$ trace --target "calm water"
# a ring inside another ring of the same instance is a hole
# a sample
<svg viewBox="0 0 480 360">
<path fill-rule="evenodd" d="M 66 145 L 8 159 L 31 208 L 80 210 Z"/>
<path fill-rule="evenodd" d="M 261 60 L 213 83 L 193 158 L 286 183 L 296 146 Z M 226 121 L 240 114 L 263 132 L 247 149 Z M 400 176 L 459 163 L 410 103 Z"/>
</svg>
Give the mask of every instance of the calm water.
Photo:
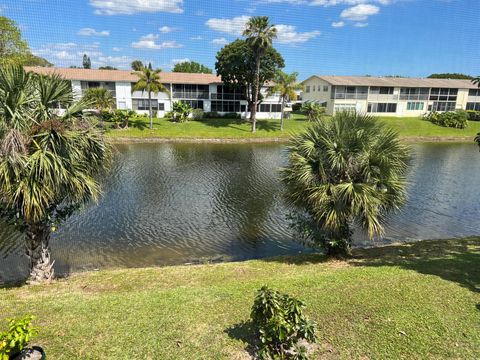
<svg viewBox="0 0 480 360">
<path fill-rule="evenodd" d="M 306 250 L 294 242 L 285 217 L 288 212 L 282 199 L 283 188 L 278 178 L 278 168 L 285 164 L 286 155 L 281 145 L 183 144 L 134 144 L 118 146 L 118 157 L 111 175 L 105 185 L 103 198 L 97 206 L 91 206 L 68 220 L 53 237 L 52 247 L 58 273 L 105 267 L 133 267 L 195 262 L 207 260 L 236 260 L 294 253 Z M 408 204 L 401 213 L 392 217 L 384 242 L 468 236 L 480 233 L 480 203 L 477 198 L 480 175 L 480 154 L 472 144 L 422 144 L 413 146 L 415 155 L 410 176 Z M 24 275 L 26 266 L 20 236 L 2 224 L 0 234 L 0 280 L 9 280 Z M 356 245 L 370 244 L 360 236 L 356 236 Z"/>
</svg>

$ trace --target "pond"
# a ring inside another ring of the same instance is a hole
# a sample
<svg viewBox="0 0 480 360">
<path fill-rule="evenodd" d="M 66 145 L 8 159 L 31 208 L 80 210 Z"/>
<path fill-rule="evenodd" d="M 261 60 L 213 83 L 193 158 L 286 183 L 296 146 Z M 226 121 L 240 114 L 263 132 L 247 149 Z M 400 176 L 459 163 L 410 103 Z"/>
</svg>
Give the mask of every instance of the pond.
<svg viewBox="0 0 480 360">
<path fill-rule="evenodd" d="M 123 144 L 117 146 L 118 152 L 114 167 L 104 186 L 104 195 L 98 204 L 89 206 L 82 212 L 72 217 L 54 234 L 51 245 L 58 273 L 109 267 L 138 267 L 208 261 L 241 260 L 308 251 L 296 242 L 286 217 L 289 211 L 282 198 L 283 187 L 279 179 L 278 169 L 285 164 L 286 156 L 283 145 L 273 144 Z M 414 157 L 409 177 L 409 200 L 402 212 L 393 216 L 388 224 L 386 237 L 375 242 L 380 243 L 469 236 L 480 233 L 480 203 L 478 199 L 480 172 L 480 154 L 473 144 L 447 144 L 425 143 L 413 145 Z M 7 281 L 23 276 L 27 265 L 20 236 L 3 224 L 0 228 L 0 280 Z M 355 235 L 355 245 L 373 245 L 361 236 Z"/>
</svg>

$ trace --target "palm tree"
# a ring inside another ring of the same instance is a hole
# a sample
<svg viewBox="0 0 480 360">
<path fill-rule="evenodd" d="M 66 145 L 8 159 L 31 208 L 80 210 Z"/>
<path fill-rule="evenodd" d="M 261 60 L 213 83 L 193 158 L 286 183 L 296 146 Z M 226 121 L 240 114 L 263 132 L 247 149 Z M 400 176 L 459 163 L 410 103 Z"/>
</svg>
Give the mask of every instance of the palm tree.
<svg viewBox="0 0 480 360">
<path fill-rule="evenodd" d="M 472 83 L 478 85 L 479 89 L 480 87 L 480 76 L 476 77 L 472 80 Z"/>
<path fill-rule="evenodd" d="M 308 121 L 315 121 L 320 119 L 325 113 L 325 107 L 324 107 L 317 103 L 313 101 L 307 101 L 302 104 L 301 109 L 302 112 L 306 113 Z"/>
<path fill-rule="evenodd" d="M 85 92 L 84 97 L 93 104 L 94 108 L 98 110 L 111 110 L 115 107 L 116 103 L 111 91 L 105 88 L 98 87 L 96 88 L 90 88 Z"/>
<path fill-rule="evenodd" d="M 281 103 L 281 113 L 280 128 L 282 132 L 284 128 L 284 109 L 286 102 L 290 101 L 294 101 L 298 98 L 296 91 L 303 89 L 303 85 L 297 82 L 298 73 L 296 72 L 289 74 L 279 70 L 276 75 L 274 79 L 275 85 L 268 90 L 270 95 L 277 93 L 279 94 L 279 99 Z"/>
<path fill-rule="evenodd" d="M 255 73 L 254 96 L 254 102 L 251 110 L 252 132 L 256 133 L 256 114 L 260 89 L 261 88 L 260 81 L 260 70 L 261 60 L 267 49 L 272 46 L 273 39 L 277 37 L 277 31 L 275 27 L 269 23 L 269 18 L 265 16 L 259 16 L 250 18 L 246 25 L 243 35 L 247 38 L 246 40 L 253 50 L 255 54 Z"/>
<path fill-rule="evenodd" d="M 74 104 L 72 91 L 69 83 L 57 77 L 34 76 L 25 72 L 21 66 L 0 68 L 0 216 L 9 223 L 13 223 L 25 236 L 26 253 L 30 261 L 30 282 L 39 282 L 53 278 L 53 265 L 49 244 L 50 235 L 57 225 L 84 204 L 99 197 L 100 189 L 96 176 L 105 169 L 109 162 L 111 151 L 102 134 L 88 123 L 82 116 L 82 110 L 91 104 L 81 101 Z M 55 108 L 60 103 L 67 108 L 61 117 Z M 16 95 L 11 94 L 12 88 L 16 91 Z"/>
<path fill-rule="evenodd" d="M 302 211 L 298 223 L 309 230 L 304 233 L 306 243 L 321 247 L 329 255 L 346 255 L 350 252 L 352 226 L 357 225 L 368 234 L 369 238 L 383 234 L 385 221 L 388 214 L 399 209 L 406 199 L 406 175 L 410 154 L 409 147 L 401 143 L 396 132 L 387 127 L 370 116 L 351 112 L 339 112 L 331 119 L 314 123 L 302 133 L 293 138 L 289 147 L 289 162 L 287 167 L 282 170 L 283 179 L 287 186 L 287 196 L 291 203 Z"/>
<path fill-rule="evenodd" d="M 169 90 L 161 83 L 160 76 L 161 69 L 153 70 L 150 65 L 149 67 L 144 67 L 141 71 L 137 71 L 133 72 L 139 77 L 139 79 L 132 88 L 132 91 L 148 91 L 149 109 L 150 129 L 153 129 L 152 111 L 151 100 L 151 96 L 152 92 L 155 94 L 161 92 L 169 94 Z"/>
</svg>

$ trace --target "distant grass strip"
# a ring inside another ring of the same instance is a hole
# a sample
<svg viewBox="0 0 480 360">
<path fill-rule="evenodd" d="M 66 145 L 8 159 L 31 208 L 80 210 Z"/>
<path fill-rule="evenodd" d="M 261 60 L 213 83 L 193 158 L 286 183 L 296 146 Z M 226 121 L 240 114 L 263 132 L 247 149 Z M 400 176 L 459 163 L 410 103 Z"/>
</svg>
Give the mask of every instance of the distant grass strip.
<svg viewBox="0 0 480 360">
<path fill-rule="evenodd" d="M 46 286 L 26 286 L 18 288 L 0 289 L 1 318 L 31 313 L 37 316 L 42 331 L 36 342 L 44 347 L 49 359 L 249 359 L 246 349 L 251 343 L 251 338 L 243 322 L 248 320 L 255 291 L 264 284 L 302 299 L 307 303 L 307 315 L 319 324 L 320 345 L 314 358 L 331 359 L 477 359 L 480 339 L 480 237 L 445 241 L 426 241 L 413 244 L 355 251 L 353 260 L 325 262 L 319 255 L 295 256 L 234 263 L 142 269 L 108 270 L 79 274 Z"/>
</svg>

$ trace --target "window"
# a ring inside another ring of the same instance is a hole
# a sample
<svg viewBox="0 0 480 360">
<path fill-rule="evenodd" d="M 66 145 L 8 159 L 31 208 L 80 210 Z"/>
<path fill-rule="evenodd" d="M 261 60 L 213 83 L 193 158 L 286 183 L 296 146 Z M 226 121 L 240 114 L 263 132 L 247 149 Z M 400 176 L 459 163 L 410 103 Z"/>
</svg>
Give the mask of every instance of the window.
<svg viewBox="0 0 480 360">
<path fill-rule="evenodd" d="M 315 85 L 313 85 L 312 88 L 312 92 L 315 92 Z"/>
<path fill-rule="evenodd" d="M 306 93 L 310 93 L 310 86 L 306 86 L 306 91 L 305 89 Z"/>
<path fill-rule="evenodd" d="M 380 94 L 384 95 L 385 94 L 393 94 L 394 88 L 392 87 L 370 87 L 370 94 Z"/>
<path fill-rule="evenodd" d="M 433 103 L 432 110 L 433 111 L 443 112 L 446 111 L 454 111 L 456 106 L 456 102 L 446 102 L 436 101 Z"/>
<path fill-rule="evenodd" d="M 328 92 L 329 87 L 327 86 L 329 85 L 324 85 L 323 87 L 323 91 L 326 92 Z"/>
<path fill-rule="evenodd" d="M 466 110 L 471 110 L 480 111 L 480 102 L 468 102 L 466 106 Z"/>
<path fill-rule="evenodd" d="M 239 101 L 226 101 L 219 100 L 215 101 L 211 101 L 211 111 L 214 112 L 225 112 L 227 113 L 244 111 L 246 110 L 241 110 L 240 103 Z"/>
<path fill-rule="evenodd" d="M 149 110 L 149 104 L 148 99 L 134 99 L 132 100 L 133 110 Z M 154 99 L 151 100 L 152 110 L 158 110 L 158 100 Z"/>
<path fill-rule="evenodd" d="M 158 103 L 158 110 L 163 111 L 165 110 L 165 104 L 163 103 Z"/>
<path fill-rule="evenodd" d="M 356 105 L 354 104 L 343 104 L 339 103 L 334 105 L 334 111 L 337 112 L 348 111 L 346 112 L 352 111 L 356 111 Z"/>
<path fill-rule="evenodd" d="M 368 93 L 368 87 L 359 86 L 355 87 L 349 86 L 348 87 L 342 86 L 334 86 L 336 87 L 332 87 L 332 98 L 339 99 L 367 99 Z"/>
<path fill-rule="evenodd" d="M 430 89 L 428 88 L 401 88 L 400 91 L 400 100 L 428 100 Z"/>
<path fill-rule="evenodd" d="M 448 88 L 432 88 L 430 94 L 430 100 L 436 101 L 440 100 L 441 101 L 456 101 L 457 99 L 458 89 Z"/>
<path fill-rule="evenodd" d="M 397 104 L 395 103 L 368 103 L 367 112 L 380 113 L 395 113 L 397 108 Z"/>
<path fill-rule="evenodd" d="M 407 110 L 423 110 L 424 108 L 424 103 L 422 102 L 407 102 Z"/>
<path fill-rule="evenodd" d="M 480 97 L 480 89 L 470 89 L 469 92 L 469 96 L 476 96 Z"/>
<path fill-rule="evenodd" d="M 181 100 L 182 102 L 187 104 L 193 109 L 202 109 L 203 111 L 204 105 L 204 104 L 203 100 Z"/>
</svg>

